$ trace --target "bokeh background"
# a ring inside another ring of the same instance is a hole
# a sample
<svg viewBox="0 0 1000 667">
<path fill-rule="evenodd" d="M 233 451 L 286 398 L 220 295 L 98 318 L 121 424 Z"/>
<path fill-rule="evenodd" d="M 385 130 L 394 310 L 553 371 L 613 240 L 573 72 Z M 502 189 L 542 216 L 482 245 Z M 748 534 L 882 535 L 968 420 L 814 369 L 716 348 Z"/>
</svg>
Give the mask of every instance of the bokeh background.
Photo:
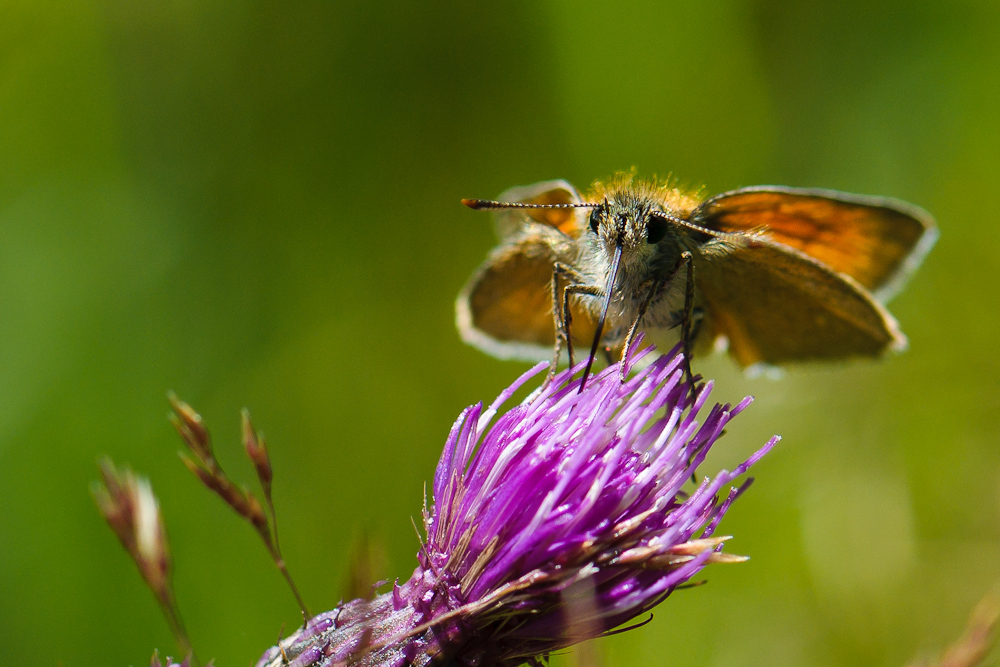
<svg viewBox="0 0 1000 667">
<path fill-rule="evenodd" d="M 145 665 L 153 648 L 174 648 L 153 600 L 94 508 L 87 489 L 102 453 L 151 476 L 169 526 L 180 604 L 199 654 L 225 667 L 250 665 L 297 618 L 295 605 L 253 534 L 189 476 L 174 456 L 179 443 L 166 421 L 165 391 L 173 389 L 203 413 L 232 476 L 253 480 L 238 444 L 238 410 L 248 406 L 272 447 L 283 542 L 291 568 L 313 609 L 331 609 L 342 595 L 352 544 L 366 534 L 385 548 L 384 577 L 409 576 L 418 544 L 410 524 L 451 422 L 465 405 L 495 396 L 525 365 L 494 360 L 460 343 L 453 326 L 453 298 L 494 242 L 489 217 L 460 207 L 460 197 L 489 197 L 514 184 L 564 177 L 581 186 L 629 166 L 715 191 L 769 182 L 891 195 L 915 202 L 937 215 L 942 238 L 912 283 L 891 305 L 912 343 L 909 353 L 880 362 L 794 370 L 781 381 L 745 379 L 725 357 L 705 360 L 699 370 L 717 378 L 717 399 L 759 398 L 721 443 L 713 464 L 729 466 L 777 431 L 785 440 L 757 469 L 757 483 L 725 519 L 733 550 L 753 556 L 745 565 L 710 568 L 707 586 L 675 595 L 642 630 L 597 642 L 605 665 L 900 665 L 957 637 L 972 606 L 1000 580 L 1000 315 L 1000 212 L 1000 6 L 995 2 L 576 2 L 231 2 L 227 0 L 3 2 L 0 21 L 0 665 Z"/>
</svg>

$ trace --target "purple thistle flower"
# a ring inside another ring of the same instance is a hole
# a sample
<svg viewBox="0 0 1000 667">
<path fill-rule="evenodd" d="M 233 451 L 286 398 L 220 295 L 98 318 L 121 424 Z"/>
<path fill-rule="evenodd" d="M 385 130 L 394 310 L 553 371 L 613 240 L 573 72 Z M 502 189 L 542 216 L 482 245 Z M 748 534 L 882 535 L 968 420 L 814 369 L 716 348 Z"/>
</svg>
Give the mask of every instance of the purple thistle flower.
<svg viewBox="0 0 1000 667">
<path fill-rule="evenodd" d="M 723 552 L 725 537 L 713 536 L 720 519 L 751 481 L 724 491 L 778 441 L 777 435 L 735 470 L 704 479 L 690 495 L 681 490 L 730 420 L 753 400 L 748 397 L 735 406 L 716 405 L 700 425 L 696 418 L 712 387 L 703 384 L 693 405 L 683 377 L 683 357 L 676 348 L 622 384 L 617 365 L 605 369 L 582 391 L 567 370 L 491 424 L 501 404 L 546 366 L 542 363 L 521 377 L 485 410 L 481 404 L 466 409 L 453 426 L 434 476 L 433 506 L 422 513 L 426 538 L 418 555 L 419 564 L 409 581 L 371 600 L 355 600 L 312 618 L 305 627 L 265 652 L 257 667 L 357 665 L 388 666 L 442 664 L 486 666 L 534 663 L 550 652 L 603 634 L 650 610 L 710 563 L 745 560 Z M 629 365 L 648 353 L 648 349 L 631 357 Z"/>
</svg>

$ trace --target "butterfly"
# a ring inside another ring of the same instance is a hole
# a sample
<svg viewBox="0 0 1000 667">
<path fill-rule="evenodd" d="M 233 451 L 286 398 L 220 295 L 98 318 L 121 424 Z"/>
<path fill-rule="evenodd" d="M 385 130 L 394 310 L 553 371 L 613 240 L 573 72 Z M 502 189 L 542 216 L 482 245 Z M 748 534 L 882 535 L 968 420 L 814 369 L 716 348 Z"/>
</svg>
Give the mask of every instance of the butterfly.
<svg viewBox="0 0 1000 667">
<path fill-rule="evenodd" d="M 620 173 L 605 182 L 597 181 L 584 197 L 569 183 L 560 179 L 506 190 L 496 201 L 471 199 L 462 202 L 475 210 L 492 210 L 500 242 L 463 288 L 456 302 L 456 323 L 463 341 L 501 359 L 542 360 L 552 357 L 554 369 L 565 346 L 572 366 L 574 345 L 591 345 L 584 383 L 600 345 L 611 355 L 625 355 L 639 331 L 662 348 L 679 335 L 687 353 L 724 348 L 744 369 L 800 362 L 876 356 L 906 348 L 906 338 L 883 304 L 903 286 L 938 238 L 934 219 L 920 207 L 890 198 L 778 186 L 752 186 L 705 198 L 660 181 L 637 179 L 633 173 Z"/>
</svg>

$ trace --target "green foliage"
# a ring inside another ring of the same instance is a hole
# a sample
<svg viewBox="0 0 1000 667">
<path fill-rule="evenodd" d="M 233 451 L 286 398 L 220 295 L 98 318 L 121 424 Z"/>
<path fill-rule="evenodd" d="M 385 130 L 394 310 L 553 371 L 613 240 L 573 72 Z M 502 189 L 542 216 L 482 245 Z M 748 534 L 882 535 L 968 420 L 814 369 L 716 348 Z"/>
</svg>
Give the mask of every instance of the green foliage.
<svg viewBox="0 0 1000 667">
<path fill-rule="evenodd" d="M 494 242 L 488 217 L 460 207 L 460 197 L 489 197 L 514 184 L 564 177 L 579 185 L 631 166 L 713 191 L 770 182 L 890 195 L 916 202 L 938 216 L 942 238 L 911 285 L 891 306 L 912 343 L 909 353 L 880 363 L 794 370 L 780 382 L 744 379 L 725 358 L 707 360 L 698 371 L 718 378 L 718 400 L 759 397 L 720 448 L 730 464 L 778 431 L 784 442 L 757 470 L 758 482 L 725 521 L 735 551 L 753 556 L 747 564 L 709 570 L 710 585 L 677 594 L 647 627 L 599 643 L 609 667 L 649 664 L 902 665 L 920 649 L 942 646 L 959 634 L 968 612 L 1000 573 L 1000 353 L 1000 234 L 993 194 L 1000 179 L 1000 12 L 996 3 L 796 2 L 477 3 L 265 2 L 10 2 L 0 3 L 0 472 L 0 664 L 138 665 L 175 649 L 155 604 L 87 494 L 102 453 L 152 479 L 171 538 L 178 600 L 199 655 L 226 666 L 249 664 L 298 618 L 295 602 L 251 531 L 194 481 L 173 454 L 180 446 L 165 417 L 170 388 L 199 409 L 215 434 L 216 454 L 234 479 L 252 482 L 255 473 L 242 455 L 239 410 L 247 405 L 270 445 L 283 550 L 311 609 L 330 609 L 339 599 L 353 536 L 369 531 L 387 543 L 387 576 L 408 577 L 417 545 L 410 525 L 452 419 L 469 403 L 493 397 L 523 366 L 491 359 L 461 344 L 453 328 L 452 299 Z"/>
</svg>

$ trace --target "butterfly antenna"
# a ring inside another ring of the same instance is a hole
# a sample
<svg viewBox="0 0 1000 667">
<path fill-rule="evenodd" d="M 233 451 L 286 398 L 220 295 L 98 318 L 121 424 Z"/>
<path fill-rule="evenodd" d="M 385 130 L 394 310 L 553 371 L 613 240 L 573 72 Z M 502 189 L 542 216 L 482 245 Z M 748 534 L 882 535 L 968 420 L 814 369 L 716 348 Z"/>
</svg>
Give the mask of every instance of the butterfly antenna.
<svg viewBox="0 0 1000 667">
<path fill-rule="evenodd" d="M 660 211 L 653 211 L 649 213 L 653 217 L 658 218 L 672 223 L 689 230 L 701 233 L 714 238 L 733 239 L 738 241 L 745 242 L 748 237 L 746 233 L 742 232 L 737 233 L 731 232 L 726 232 L 708 228 L 686 219 Z"/>
<path fill-rule="evenodd" d="M 597 350 L 601 340 L 605 323 L 616 281 L 623 250 L 623 246 L 619 242 L 616 246 L 606 286 L 603 304 L 586 366 L 581 380 L 579 392 L 583 391 L 596 356 Z"/>
<path fill-rule="evenodd" d="M 556 209 L 579 208 L 594 208 L 599 204 L 589 203 L 536 204 L 516 202 L 502 202 L 490 200 L 476 199 L 462 199 L 460 203 L 474 210 L 529 209 Z"/>
</svg>

